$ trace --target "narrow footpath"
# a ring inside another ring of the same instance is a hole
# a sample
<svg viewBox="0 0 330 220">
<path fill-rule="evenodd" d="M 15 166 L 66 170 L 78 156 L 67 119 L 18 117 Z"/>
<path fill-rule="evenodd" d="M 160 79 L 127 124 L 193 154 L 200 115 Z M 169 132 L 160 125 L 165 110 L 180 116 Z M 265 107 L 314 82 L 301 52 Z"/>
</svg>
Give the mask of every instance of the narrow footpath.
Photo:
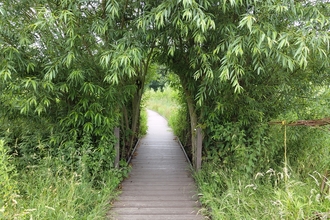
<svg viewBox="0 0 330 220">
<path fill-rule="evenodd" d="M 114 220 L 200 220 L 204 219 L 199 213 L 200 206 L 198 200 L 195 183 L 191 175 L 190 167 L 182 150 L 175 138 L 165 119 L 157 113 L 148 110 L 148 133 L 141 141 L 132 160 L 132 170 L 128 178 L 122 183 L 122 192 L 117 201 L 114 202 L 113 207 L 109 213 L 109 219 Z"/>
</svg>

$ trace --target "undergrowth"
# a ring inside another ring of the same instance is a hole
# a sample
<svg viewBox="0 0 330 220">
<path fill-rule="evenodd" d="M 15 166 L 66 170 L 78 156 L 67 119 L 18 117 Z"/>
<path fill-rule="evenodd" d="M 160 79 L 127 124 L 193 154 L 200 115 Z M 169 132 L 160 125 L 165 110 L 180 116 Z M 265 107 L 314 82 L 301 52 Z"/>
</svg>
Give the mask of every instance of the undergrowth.
<svg viewBox="0 0 330 220">
<path fill-rule="evenodd" d="M 2 142 L 0 142 L 0 154 L 1 162 L 0 166 L 1 182 L 0 192 L 2 199 L 0 202 L 0 219 L 43 219 L 56 219 L 60 220 L 65 219 L 92 219 L 104 219 L 109 208 L 110 201 L 117 195 L 116 189 L 118 185 L 127 171 L 123 168 L 120 170 L 110 170 L 105 173 L 102 180 L 99 180 L 97 186 L 92 179 L 83 178 L 83 173 L 73 172 L 61 165 L 59 158 L 46 157 L 37 165 L 27 166 L 21 170 L 15 169 L 14 162 L 7 154 Z"/>
<path fill-rule="evenodd" d="M 203 213 L 207 215 L 212 219 L 306 219 L 326 219 L 330 218 L 330 206 L 329 181 L 323 182 L 327 188 L 327 192 L 321 190 L 321 185 L 324 178 L 323 174 L 317 172 L 313 172 L 308 179 L 302 179 L 298 176 L 292 173 L 285 183 L 284 172 L 271 169 L 261 172 L 255 174 L 254 178 L 247 178 L 244 176 L 233 175 L 229 172 L 222 169 L 213 164 L 204 164 L 202 171 L 195 175 L 201 193 L 200 199 L 205 208 Z"/>
</svg>

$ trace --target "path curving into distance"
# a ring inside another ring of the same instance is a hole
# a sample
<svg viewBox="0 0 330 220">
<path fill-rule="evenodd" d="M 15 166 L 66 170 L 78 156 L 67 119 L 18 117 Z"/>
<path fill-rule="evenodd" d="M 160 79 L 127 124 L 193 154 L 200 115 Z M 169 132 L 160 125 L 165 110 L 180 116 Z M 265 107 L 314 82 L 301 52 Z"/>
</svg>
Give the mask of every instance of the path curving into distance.
<svg viewBox="0 0 330 220">
<path fill-rule="evenodd" d="M 122 184 L 122 193 L 114 204 L 108 215 L 109 219 L 114 220 L 200 220 L 205 219 L 199 213 L 200 205 L 198 201 L 197 191 L 196 185 L 191 175 L 190 167 L 182 150 L 174 135 L 168 125 L 166 120 L 156 112 L 148 110 L 148 132 L 146 136 L 142 138 L 132 161 L 132 169 L 130 175 Z"/>
</svg>

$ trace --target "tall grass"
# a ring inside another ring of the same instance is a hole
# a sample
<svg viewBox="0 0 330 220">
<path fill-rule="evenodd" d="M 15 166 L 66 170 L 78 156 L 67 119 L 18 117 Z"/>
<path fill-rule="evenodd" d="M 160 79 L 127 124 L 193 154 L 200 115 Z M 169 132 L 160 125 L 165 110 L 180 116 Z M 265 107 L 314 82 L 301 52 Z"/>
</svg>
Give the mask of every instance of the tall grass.
<svg viewBox="0 0 330 220">
<path fill-rule="evenodd" d="M 0 138 L 0 219 L 4 219 L 10 216 L 10 211 L 7 210 L 15 210 L 16 200 L 18 191 L 17 186 L 16 175 L 17 175 L 15 167 L 12 163 L 12 159 L 8 154 L 8 152 L 4 145 L 4 140 L 3 142 Z"/>
<path fill-rule="evenodd" d="M 177 100 L 178 94 L 178 92 L 167 86 L 168 87 L 165 87 L 163 91 L 158 90 L 154 91 L 153 89 L 147 90 L 144 94 L 145 105 L 147 109 L 153 110 L 157 112 L 167 119 L 169 122 L 173 116 L 174 117 L 176 112 L 179 110 L 180 106 Z"/>
<path fill-rule="evenodd" d="M 89 219 L 93 220 L 101 219 L 105 219 L 106 214 L 110 207 L 110 202 L 117 194 L 116 188 L 122 179 L 122 174 L 120 170 L 110 170 L 104 174 L 103 180 L 99 182 L 98 187 L 90 180 L 83 178 L 81 174 L 69 171 L 59 163 L 57 158 L 46 157 L 36 166 L 27 166 L 24 170 L 14 171 L 13 168 L 7 173 L 10 176 L 11 192 L 7 197 L 0 208 L 0 219 L 30 219 L 51 220 L 56 219 L 60 220 L 67 219 Z M 1 186 L 6 183 L 1 181 Z M 2 150 L 0 157 L 4 155 Z M 18 175 L 11 175 L 16 172 Z M 2 174 L 6 171 L 1 170 Z M 3 188 L 0 191 L 3 192 Z"/>
<path fill-rule="evenodd" d="M 330 194 L 319 191 L 323 177 L 315 172 L 309 179 L 300 179 L 292 174 L 286 183 L 284 180 L 284 173 L 269 169 L 268 171 L 257 173 L 254 178 L 250 179 L 242 178 L 238 176 L 234 176 L 212 164 L 204 164 L 203 170 L 195 176 L 201 193 L 201 201 L 205 207 L 204 213 L 210 216 L 211 219 L 330 219 Z M 329 188 L 329 181 L 327 183 Z"/>
</svg>

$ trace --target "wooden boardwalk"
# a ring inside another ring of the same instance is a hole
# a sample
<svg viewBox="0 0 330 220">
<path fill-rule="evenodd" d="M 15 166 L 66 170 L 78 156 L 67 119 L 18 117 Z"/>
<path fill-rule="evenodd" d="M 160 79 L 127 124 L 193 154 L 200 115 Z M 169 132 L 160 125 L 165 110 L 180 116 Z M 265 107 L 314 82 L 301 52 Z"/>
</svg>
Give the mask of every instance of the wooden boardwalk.
<svg viewBox="0 0 330 220">
<path fill-rule="evenodd" d="M 157 113 L 152 111 L 148 111 L 148 134 L 141 140 L 136 152 L 135 156 L 132 160 L 132 170 L 129 177 L 122 184 L 122 192 L 117 201 L 114 202 L 113 207 L 110 211 L 108 217 L 112 220 L 200 220 L 204 218 L 198 212 L 200 207 L 196 193 L 196 184 L 191 176 L 190 167 L 180 146 L 176 140 L 165 119 Z"/>
</svg>

